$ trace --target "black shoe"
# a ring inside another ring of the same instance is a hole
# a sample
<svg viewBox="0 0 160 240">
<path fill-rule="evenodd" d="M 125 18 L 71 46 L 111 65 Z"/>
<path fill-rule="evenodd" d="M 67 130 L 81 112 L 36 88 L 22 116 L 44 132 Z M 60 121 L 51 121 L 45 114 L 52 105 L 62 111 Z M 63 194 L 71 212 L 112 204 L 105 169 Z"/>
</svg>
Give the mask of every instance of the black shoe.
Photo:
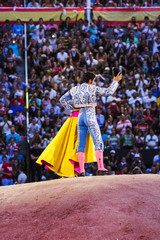
<svg viewBox="0 0 160 240">
<path fill-rule="evenodd" d="M 101 176 L 108 175 L 112 175 L 116 173 L 114 171 L 102 170 L 98 170 L 97 173 L 97 175 Z"/>
<path fill-rule="evenodd" d="M 79 173 L 78 176 L 79 177 L 84 177 L 85 176 L 85 172 L 81 172 L 83 173 Z"/>
</svg>

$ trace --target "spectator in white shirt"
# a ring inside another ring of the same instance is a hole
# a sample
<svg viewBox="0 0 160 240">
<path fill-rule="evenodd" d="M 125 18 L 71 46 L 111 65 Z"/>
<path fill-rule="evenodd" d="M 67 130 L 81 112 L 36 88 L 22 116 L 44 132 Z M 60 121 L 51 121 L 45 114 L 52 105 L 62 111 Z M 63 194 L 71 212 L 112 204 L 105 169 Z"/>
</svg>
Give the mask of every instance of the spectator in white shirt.
<svg viewBox="0 0 160 240">
<path fill-rule="evenodd" d="M 49 92 L 50 99 L 52 99 L 56 97 L 57 93 L 54 89 L 50 87 Z"/>
<path fill-rule="evenodd" d="M 3 132 L 1 133 L 7 135 L 11 133 L 12 122 L 8 120 L 8 118 L 6 114 L 3 115 L 3 120 L 0 124 L 0 130 Z"/>
<path fill-rule="evenodd" d="M 132 97 L 130 98 L 128 103 L 134 108 L 135 108 L 135 104 L 137 100 L 138 101 L 140 102 L 141 105 L 142 103 L 142 99 L 141 98 L 137 96 L 137 92 L 133 92 L 132 95 Z"/>
<path fill-rule="evenodd" d="M 157 34 L 157 30 L 158 29 L 154 28 L 153 23 L 150 23 L 148 32 L 147 33 L 147 39 L 149 43 L 149 47 L 152 47 L 152 41 L 153 37 Z"/>
<path fill-rule="evenodd" d="M 116 53 L 119 54 L 121 48 L 124 49 L 125 49 L 126 45 L 126 43 L 122 41 L 122 37 L 119 37 L 118 41 L 114 44 L 115 50 L 116 48 Z"/>
<path fill-rule="evenodd" d="M 150 17 L 146 16 L 144 17 L 144 21 L 141 25 L 141 29 L 142 33 L 147 33 L 149 29 L 150 23 L 149 22 L 149 18 Z"/>
<path fill-rule="evenodd" d="M 85 33 L 89 31 L 89 27 L 88 20 L 85 20 L 84 24 L 82 26 L 82 31 L 86 32 Z"/>
<path fill-rule="evenodd" d="M 128 98 L 131 98 L 134 91 L 135 93 L 136 91 L 134 88 L 133 84 L 131 83 L 130 82 L 128 88 L 125 92 Z"/>
<path fill-rule="evenodd" d="M 144 80 L 142 89 L 139 90 L 139 93 L 142 99 L 142 100 L 146 97 L 148 96 L 148 87 L 147 89 L 148 85 L 146 84 L 146 80 L 145 82 Z"/>
<path fill-rule="evenodd" d="M 129 39 L 129 43 L 126 44 L 127 55 L 129 55 L 131 53 L 132 49 L 137 49 L 137 45 L 138 44 L 134 43 L 134 39 L 132 37 Z"/>
<path fill-rule="evenodd" d="M 64 51 L 64 48 L 61 48 L 60 52 L 57 53 L 57 56 L 58 62 L 65 63 L 66 61 L 69 57 L 68 53 Z"/>
<path fill-rule="evenodd" d="M 144 97 L 143 99 L 143 103 L 146 109 L 147 108 L 151 108 L 151 103 L 153 102 L 157 102 L 157 98 L 154 96 L 152 96 L 152 92 L 150 89 L 148 92 L 148 96 Z"/>
<path fill-rule="evenodd" d="M 32 123 L 29 124 L 29 127 L 30 137 L 33 137 L 35 133 L 35 132 L 40 130 L 40 126 L 36 123 L 36 119 L 34 117 L 32 120 Z"/>
<path fill-rule="evenodd" d="M 136 86 L 138 86 L 138 94 L 140 90 L 142 90 L 144 84 L 148 86 L 149 85 L 149 81 L 143 78 L 145 77 L 142 75 L 141 76 L 140 75 L 138 79 L 137 77 Z M 138 73 L 137 75 L 139 75 Z"/>
<path fill-rule="evenodd" d="M 45 110 L 47 113 L 49 117 L 51 108 L 55 109 L 54 110 L 54 115 L 59 115 L 60 114 L 60 110 L 59 106 L 56 105 L 56 101 L 57 100 L 53 99 L 51 100 L 51 104 L 48 105 Z"/>
<path fill-rule="evenodd" d="M 160 53 L 160 37 L 157 37 L 153 42 L 153 53 L 157 53 L 156 52 Z"/>
<path fill-rule="evenodd" d="M 20 167 L 19 172 L 17 184 L 21 184 L 26 183 L 27 179 L 27 176 L 24 172 L 23 167 Z"/>
<path fill-rule="evenodd" d="M 151 128 L 149 134 L 146 135 L 145 144 L 146 142 L 146 149 L 158 149 L 158 136 L 154 134 L 153 128 L 152 130 Z"/>
<path fill-rule="evenodd" d="M 96 69 L 98 65 L 98 61 L 95 59 L 94 58 L 92 53 L 89 54 L 89 59 L 86 61 L 88 66 L 88 70 L 95 70 L 95 67 Z"/>
<path fill-rule="evenodd" d="M 109 104 L 115 100 L 116 100 L 116 93 L 114 93 L 113 95 L 107 97 L 107 100 L 106 101 L 104 99 L 106 99 L 105 97 L 103 98 L 103 103 L 106 103 Z M 105 101 L 105 102 L 104 102 Z"/>
<path fill-rule="evenodd" d="M 115 35 L 115 33 L 118 34 L 118 38 L 121 37 L 125 36 L 124 35 L 124 31 L 122 27 L 121 29 L 121 25 L 119 22 L 114 30 L 113 31 Z"/>
<path fill-rule="evenodd" d="M 41 31 L 39 35 L 39 36 L 36 40 L 36 41 L 38 45 L 38 47 L 42 47 L 45 43 L 46 42 L 46 38 L 43 37 L 43 33 Z"/>
<path fill-rule="evenodd" d="M 57 75 L 55 76 L 54 76 L 53 80 L 54 78 L 54 82 L 57 82 L 55 83 L 60 84 L 64 79 L 65 78 L 62 74 L 62 70 L 59 70 Z"/>
<path fill-rule="evenodd" d="M 52 99 L 56 97 L 57 96 L 57 92 L 54 88 L 53 83 L 49 82 L 46 87 L 46 90 L 44 91 L 44 95 L 48 92 L 49 92 L 49 96 L 51 100 Z"/>
<path fill-rule="evenodd" d="M 43 24 L 43 18 L 41 18 L 39 19 L 39 23 L 40 24 L 36 25 L 36 30 L 35 28 L 32 32 L 34 33 L 34 37 L 32 38 L 36 39 L 39 38 L 40 32 L 43 38 L 45 35 L 46 26 Z"/>
</svg>

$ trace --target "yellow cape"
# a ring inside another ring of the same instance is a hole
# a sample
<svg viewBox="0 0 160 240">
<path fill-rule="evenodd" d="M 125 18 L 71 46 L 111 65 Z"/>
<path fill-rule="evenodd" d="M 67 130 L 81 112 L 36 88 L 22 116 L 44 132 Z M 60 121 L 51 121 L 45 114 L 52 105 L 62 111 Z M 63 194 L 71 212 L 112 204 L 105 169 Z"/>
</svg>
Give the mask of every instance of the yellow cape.
<svg viewBox="0 0 160 240">
<path fill-rule="evenodd" d="M 69 117 L 65 122 L 55 137 L 46 148 L 42 153 L 36 162 L 37 163 L 41 165 L 44 163 L 48 168 L 56 173 L 61 176 L 69 177 L 73 177 L 76 175 L 74 165 L 69 161 L 72 160 L 77 166 L 79 165 L 77 155 L 76 153 L 77 149 L 78 142 L 77 129 L 77 117 Z M 98 161 L 96 159 L 94 145 L 91 137 L 89 133 L 88 132 L 87 137 L 85 151 L 85 163 L 89 163 Z"/>
</svg>

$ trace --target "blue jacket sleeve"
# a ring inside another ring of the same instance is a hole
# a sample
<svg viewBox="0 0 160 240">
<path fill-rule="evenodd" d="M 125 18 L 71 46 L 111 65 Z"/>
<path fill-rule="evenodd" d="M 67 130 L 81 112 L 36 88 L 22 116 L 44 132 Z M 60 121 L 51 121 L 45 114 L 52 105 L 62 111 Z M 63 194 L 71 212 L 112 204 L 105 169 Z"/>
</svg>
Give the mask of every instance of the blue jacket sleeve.
<svg viewBox="0 0 160 240">
<path fill-rule="evenodd" d="M 74 106 L 71 94 L 70 95 L 70 91 L 66 92 L 60 99 L 60 102 L 67 112 L 70 114 L 73 112 L 74 108 Z"/>
<path fill-rule="evenodd" d="M 100 96 L 104 95 L 107 96 L 111 95 L 115 92 L 118 87 L 118 82 L 115 80 L 113 80 L 113 81 L 109 87 L 107 88 L 96 87 L 96 95 Z"/>
</svg>

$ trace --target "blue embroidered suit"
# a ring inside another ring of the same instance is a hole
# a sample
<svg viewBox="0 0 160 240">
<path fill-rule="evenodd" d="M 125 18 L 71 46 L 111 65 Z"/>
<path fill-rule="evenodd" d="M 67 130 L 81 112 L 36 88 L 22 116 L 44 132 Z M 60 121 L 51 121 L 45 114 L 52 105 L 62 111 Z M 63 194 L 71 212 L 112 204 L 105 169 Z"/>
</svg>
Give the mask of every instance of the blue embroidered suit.
<svg viewBox="0 0 160 240">
<path fill-rule="evenodd" d="M 109 88 L 103 88 L 92 85 L 85 83 L 84 83 L 79 86 L 74 87 L 64 94 L 60 99 L 61 104 L 63 105 L 66 110 L 70 113 L 76 108 L 81 108 L 78 117 L 78 122 L 77 126 L 78 134 L 78 147 L 77 152 L 84 152 L 85 148 L 87 133 L 89 131 L 95 145 L 95 150 L 99 150 L 98 149 L 102 150 L 103 148 L 103 144 L 99 127 L 97 122 L 95 110 L 95 106 L 97 105 L 97 97 L 104 95 L 106 96 L 111 95 L 115 92 L 118 86 L 118 82 L 114 79 L 112 83 Z"/>
</svg>

